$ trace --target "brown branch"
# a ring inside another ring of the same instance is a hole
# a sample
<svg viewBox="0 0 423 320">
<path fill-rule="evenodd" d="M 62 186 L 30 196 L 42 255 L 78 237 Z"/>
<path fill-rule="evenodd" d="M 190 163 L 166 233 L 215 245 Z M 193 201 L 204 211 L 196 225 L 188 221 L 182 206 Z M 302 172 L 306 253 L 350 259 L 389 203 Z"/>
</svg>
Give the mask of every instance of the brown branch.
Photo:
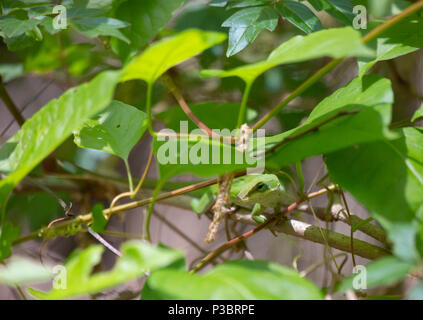
<svg viewBox="0 0 423 320">
<path fill-rule="evenodd" d="M 158 195 L 155 200 L 156 202 L 165 200 L 191 192 L 208 187 L 217 183 L 218 179 L 216 178 L 185 187 Z M 67 229 L 65 228 L 71 225 L 80 225 L 84 224 L 89 226 L 92 222 L 92 213 L 88 213 L 83 215 L 77 215 L 74 219 L 65 221 L 48 229 L 49 232 L 53 232 Z M 113 214 L 141 207 L 151 203 L 152 199 L 150 198 L 128 203 L 103 210 L 103 214 L 106 216 L 110 216 Z M 26 241 L 40 237 L 47 231 L 47 228 L 42 228 L 38 230 L 14 241 L 12 245 L 16 245 Z M 246 175 L 246 171 L 241 171 L 234 174 L 234 177 L 240 177 Z"/>
<path fill-rule="evenodd" d="M 178 103 L 184 112 L 188 117 L 190 119 L 201 129 L 206 132 L 208 136 L 212 137 L 217 138 L 224 141 L 228 140 L 228 137 L 224 137 L 220 135 L 213 131 L 198 118 L 192 111 L 189 107 L 182 95 L 180 91 L 175 84 L 172 79 L 169 75 L 162 76 L 163 81 L 173 95 L 175 99 Z M 232 145 L 235 143 L 235 137 L 230 137 Z"/>
<path fill-rule="evenodd" d="M 358 239 L 353 239 L 343 234 L 326 229 L 323 229 L 326 239 L 323 238 L 319 227 L 300 221 L 292 219 L 283 219 L 271 229 L 277 232 L 283 233 L 324 245 L 327 243 L 330 247 L 346 252 L 352 253 L 351 247 L 351 243 L 353 240 L 354 248 L 354 254 L 361 257 L 372 260 L 389 254 L 389 251 L 385 249 Z M 252 219 L 250 214 L 236 213 L 232 218 L 233 220 L 252 225 L 257 225 L 255 221 Z"/>
<path fill-rule="evenodd" d="M 382 229 L 374 225 L 369 223 L 363 224 L 364 220 L 354 214 L 350 214 L 351 220 L 345 215 L 340 211 L 334 212 L 333 210 L 327 218 L 326 214 L 326 208 L 314 208 L 317 217 L 323 221 L 327 221 L 331 222 L 338 221 L 342 222 L 353 227 L 361 224 L 358 230 L 371 237 L 386 245 L 388 245 L 386 232 Z M 305 204 L 298 207 L 299 212 L 300 211 L 308 214 L 312 214 L 307 204 Z"/>
<path fill-rule="evenodd" d="M 170 222 L 163 216 L 156 211 L 154 210 L 153 212 L 155 217 L 156 217 L 163 223 L 168 227 L 182 238 L 199 251 L 204 254 L 207 254 L 207 251 L 202 248 L 190 238 L 183 232 L 173 224 Z"/>
<path fill-rule="evenodd" d="M 1 76 L 0 77 L 0 97 L 3 101 L 11 114 L 16 121 L 19 125 L 20 126 L 22 126 L 25 121 L 19 110 L 16 105 L 11 98 L 6 89 Z"/>
</svg>

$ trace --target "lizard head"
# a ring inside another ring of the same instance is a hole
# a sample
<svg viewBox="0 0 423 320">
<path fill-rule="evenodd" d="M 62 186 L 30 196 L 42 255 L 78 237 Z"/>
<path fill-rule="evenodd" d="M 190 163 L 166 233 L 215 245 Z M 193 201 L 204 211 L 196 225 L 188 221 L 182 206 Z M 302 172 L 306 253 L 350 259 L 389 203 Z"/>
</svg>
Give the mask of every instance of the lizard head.
<svg viewBox="0 0 423 320">
<path fill-rule="evenodd" d="M 250 179 L 243 182 L 245 183 L 240 190 L 237 196 L 239 200 L 249 204 L 260 203 L 266 207 L 271 208 L 283 204 L 283 196 L 286 192 L 284 186 L 280 182 L 276 175 L 270 174 L 258 174 L 256 175 L 250 175 Z"/>
</svg>

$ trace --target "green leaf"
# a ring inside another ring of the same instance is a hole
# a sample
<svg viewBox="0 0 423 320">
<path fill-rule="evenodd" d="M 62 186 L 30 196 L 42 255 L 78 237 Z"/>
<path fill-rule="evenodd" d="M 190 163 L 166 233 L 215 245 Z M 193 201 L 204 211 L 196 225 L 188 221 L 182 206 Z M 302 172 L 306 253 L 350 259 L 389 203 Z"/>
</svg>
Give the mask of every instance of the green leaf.
<svg viewBox="0 0 423 320">
<path fill-rule="evenodd" d="M 411 122 L 415 122 L 422 119 L 423 117 L 423 102 L 419 109 L 415 112 L 411 120 Z"/>
<path fill-rule="evenodd" d="M 414 262 L 419 259 L 416 247 L 417 224 L 414 217 L 423 204 L 423 166 L 421 162 L 423 158 L 423 136 L 421 128 L 407 128 L 397 131 L 402 134 L 399 139 L 392 141 L 386 140 L 353 147 L 327 155 L 326 162 L 331 178 L 342 187 L 349 191 L 354 197 L 368 209 L 371 214 L 387 231 L 389 240 L 394 243 L 394 254 L 405 261 Z"/>
<path fill-rule="evenodd" d="M 206 32 L 194 29 L 190 29 L 179 33 L 175 36 L 161 40 L 148 47 L 142 54 L 134 58 L 124 69 L 122 79 L 124 81 L 135 79 L 141 79 L 150 84 L 154 83 L 162 74 L 172 67 L 188 59 L 221 42 L 226 38 L 224 34 L 215 32 Z"/>
<path fill-rule="evenodd" d="M 215 175 L 220 175 L 228 172 L 241 170 L 247 167 L 257 167 L 258 162 L 250 152 L 244 153 L 226 143 L 221 143 L 217 138 L 209 139 L 202 130 L 198 129 L 194 131 L 190 132 L 190 137 L 186 138 L 167 137 L 163 134 L 168 133 L 176 134 L 174 130 L 167 129 L 166 132 L 164 130 L 160 131 L 159 137 L 155 139 L 153 144 L 155 156 L 159 165 L 160 179 L 164 181 L 174 176 L 187 173 L 194 174 L 201 177 L 207 177 Z M 198 137 L 195 135 L 201 135 L 205 137 Z"/>
<path fill-rule="evenodd" d="M 10 38 L 6 37 L 3 40 L 4 42 L 7 46 L 8 50 L 12 51 L 16 51 L 24 49 L 33 45 L 36 43 L 36 40 L 32 37 L 26 34 L 22 34 L 22 35 L 15 37 Z M 0 32 L 0 36 L 2 36 L 1 30 Z"/>
<path fill-rule="evenodd" d="M 117 156 L 127 161 L 130 152 L 143 135 L 147 127 L 146 121 L 146 114 L 134 107 L 115 100 L 114 99 L 106 109 L 92 119 L 85 122 L 84 126 L 77 132 L 73 132 L 75 137 L 74 141 L 79 147 L 100 150 Z"/>
<path fill-rule="evenodd" d="M 309 113 L 308 111 L 302 110 L 298 108 L 286 108 L 281 111 L 281 112 L 278 117 L 282 127 L 283 131 L 287 131 L 292 129 L 300 125 L 301 121 L 307 117 Z"/>
<path fill-rule="evenodd" d="M 369 289 L 380 286 L 385 286 L 393 284 L 404 279 L 407 274 L 409 273 L 413 266 L 412 264 L 402 261 L 395 257 L 392 256 L 386 257 L 370 263 L 366 266 L 364 270 L 359 272 L 356 274 L 349 277 L 341 282 L 337 288 L 337 292 L 344 292 L 354 289 L 354 279 L 359 282 L 357 277 L 363 277 L 366 281 L 367 289 Z M 366 272 L 362 274 L 361 272 Z"/>
<path fill-rule="evenodd" d="M 195 134 L 206 135 L 187 116 L 180 107 L 174 107 L 155 116 L 166 124 L 166 129 L 160 132 L 161 134 L 170 133 L 181 133 L 192 134 L 191 138 L 172 138 L 170 141 L 163 136 L 159 136 L 154 142 L 155 153 L 158 160 L 159 170 L 161 179 L 166 179 L 172 176 L 184 173 L 191 173 L 206 177 L 211 175 L 224 173 L 229 171 L 238 169 L 240 170 L 247 166 L 247 159 L 253 164 L 257 163 L 248 155 L 245 157 L 233 147 L 221 143 L 216 139 L 210 140 L 206 137 L 202 139 L 196 139 Z M 235 133 L 231 131 L 237 127 L 237 118 L 239 111 L 239 104 L 233 103 L 226 103 L 204 102 L 206 103 L 193 104 L 189 106 L 196 116 L 211 129 L 223 135 L 227 136 Z M 247 119 L 250 121 L 255 118 L 257 114 L 254 110 L 247 109 Z M 220 164 L 215 164 L 212 159 L 214 151 L 218 155 Z M 224 163 L 223 154 L 230 155 L 232 160 Z M 238 164 L 233 163 L 235 159 L 241 159 Z M 221 114 L 221 117 L 216 117 L 215 114 Z"/>
<path fill-rule="evenodd" d="M 45 281 L 50 279 L 54 276 L 50 269 L 40 264 L 28 259 L 19 257 L 13 257 L 9 263 L 5 266 L 0 267 L 0 284 L 3 284 L 11 286 L 23 284 L 34 283 Z"/>
<path fill-rule="evenodd" d="M 353 13 L 353 6 L 350 0 L 322 0 L 326 3 L 327 7 L 326 11 L 341 23 L 345 25 L 351 25 L 353 20 L 356 17 Z"/>
<path fill-rule="evenodd" d="M 87 77 L 94 71 L 103 66 L 104 62 L 103 59 L 104 53 L 94 49 L 95 45 L 88 43 L 71 43 L 66 34 L 62 33 L 61 44 L 57 36 L 53 36 L 45 33 L 43 41 L 38 43 L 30 49 L 26 51 L 24 63 L 24 70 L 27 72 L 31 72 L 44 73 L 51 72 L 66 66 L 67 71 L 74 76 L 82 76 Z"/>
<path fill-rule="evenodd" d="M 105 11 L 96 9 L 91 8 L 87 8 L 84 6 L 78 6 L 67 9 L 66 16 L 66 17 L 72 21 L 75 20 L 99 16 L 105 13 L 103 12 Z"/>
<path fill-rule="evenodd" d="M 93 206 L 92 210 L 93 222 L 92 226 L 91 226 L 94 231 L 98 233 L 102 233 L 104 230 L 108 222 L 103 213 L 104 206 L 100 203 L 98 203 Z"/>
<path fill-rule="evenodd" d="M 274 50 L 269 57 L 268 60 L 273 61 L 277 61 L 280 63 L 291 63 L 314 59 L 319 57 L 326 56 L 337 58 L 341 58 L 349 56 L 368 56 L 373 54 L 372 51 L 361 43 L 361 37 L 359 32 L 350 27 L 346 27 L 342 28 L 334 28 L 313 33 L 304 37 L 298 36 L 291 39 Z"/>
<path fill-rule="evenodd" d="M 30 8 L 27 11 L 29 19 L 30 18 L 35 18 L 37 17 L 44 20 L 46 15 L 53 15 L 53 7 L 43 6 L 36 7 Z"/>
<path fill-rule="evenodd" d="M 38 43 L 30 49 L 26 51 L 24 63 L 24 70 L 27 72 L 35 72 L 42 73 L 52 71 L 58 69 L 62 67 L 62 62 L 59 58 L 70 48 L 66 42 L 66 50 L 60 50 L 60 47 L 58 37 L 56 37 L 46 34 L 42 42 Z M 84 59 L 88 60 L 86 54 Z"/>
<path fill-rule="evenodd" d="M 6 142 L 0 150 L 0 168 L 9 170 L 9 175 L 0 181 L 0 207 L 4 215 L 5 205 L 10 192 L 27 174 L 56 148 L 87 120 L 108 105 L 113 95 L 114 89 L 121 75 L 119 71 L 108 71 L 98 75 L 90 82 L 71 89 L 64 93 L 60 98 L 52 100 L 30 119 L 26 121 L 20 130 L 10 139 Z"/>
<path fill-rule="evenodd" d="M 6 83 L 10 81 L 23 75 L 23 65 L 21 64 L 0 64 L 0 75 L 2 78 L 4 83 Z"/>
<path fill-rule="evenodd" d="M 72 25 L 79 31 L 88 37 L 93 38 L 100 36 L 111 36 L 119 39 L 128 43 L 131 41 L 118 29 L 126 28 L 129 24 L 125 22 L 116 19 L 103 17 L 95 17 L 93 18 L 79 19 L 72 22 Z"/>
<path fill-rule="evenodd" d="M 232 146 L 220 143 L 217 139 L 197 138 L 194 134 L 206 134 L 200 130 L 191 133 L 190 138 L 166 138 L 160 134 L 154 143 L 155 154 L 159 164 L 160 178 L 164 179 L 184 173 L 189 173 L 204 177 L 220 174 L 231 171 L 236 171 L 265 164 L 268 169 L 277 170 L 289 164 L 297 163 L 307 157 L 328 153 L 360 143 L 397 137 L 388 130 L 391 119 L 391 107 L 393 100 L 393 94 L 389 80 L 373 75 L 362 78 L 357 78 L 345 87 L 340 89 L 320 103 L 313 111 L 305 122 L 298 127 L 272 137 L 253 138 L 250 142 L 251 150 L 244 154 Z M 267 154 L 265 158 L 257 158 L 257 148 L 262 146 L 258 153 L 263 153 L 263 148 L 268 150 L 276 145 L 284 144 L 272 152 Z M 234 134 L 228 132 L 224 135 Z"/>
<path fill-rule="evenodd" d="M 41 22 L 41 20 L 33 19 L 20 19 L 13 17 L 6 16 L 4 17 L 0 17 L 0 29 L 5 37 L 11 38 L 19 36 L 31 30 Z"/>
<path fill-rule="evenodd" d="M 104 9 L 108 9 L 115 3 L 119 1 L 114 0 L 83 0 L 81 1 L 86 2 L 86 7 L 89 8 Z M 76 4 L 76 1 L 75 2 Z"/>
<path fill-rule="evenodd" d="M 346 86 L 338 90 L 315 107 L 305 122 L 296 128 L 275 136 L 266 138 L 266 149 L 278 144 L 285 143 L 272 153 L 266 154 L 266 167 L 273 169 L 278 169 L 288 164 L 292 164 L 314 155 L 324 154 L 362 143 L 397 137 L 388 130 L 391 119 L 391 106 L 393 102 L 393 94 L 390 81 L 374 75 L 369 75 L 362 79 L 358 78 L 354 79 Z M 289 141 L 295 137 L 295 141 Z"/>
<path fill-rule="evenodd" d="M 271 53 L 267 60 L 262 61 L 252 64 L 250 64 L 226 71 L 220 70 L 204 70 L 201 74 L 207 77 L 230 77 L 235 76 L 239 77 L 248 83 L 253 81 L 260 75 L 266 71 L 278 65 L 305 61 L 322 57 L 327 56 L 335 58 L 340 58 L 352 56 L 368 56 L 372 54 L 370 50 L 362 45 L 360 33 L 349 26 L 344 28 L 335 28 L 327 30 L 323 30 L 304 36 L 296 36 L 287 41 L 282 44 Z"/>
<path fill-rule="evenodd" d="M 65 264 L 67 281 L 66 288 L 54 288 L 49 292 L 43 292 L 33 289 L 28 289 L 29 293 L 36 298 L 46 300 L 57 300 L 83 296 L 89 294 L 93 294 L 129 281 L 144 275 L 145 272 L 150 272 L 167 266 L 184 257 L 181 252 L 171 249 L 160 247 L 153 247 L 152 245 L 139 241 L 130 241 L 123 244 L 122 249 L 122 256 L 111 271 L 91 274 L 93 267 L 100 262 L 102 253 L 104 250 L 103 246 L 95 245 L 90 247 L 72 256 L 69 261 Z"/>
<path fill-rule="evenodd" d="M 279 11 L 282 17 L 292 23 L 292 24 L 308 34 L 323 29 L 323 27 L 318 17 L 306 6 L 301 3 L 292 1 L 284 1 L 283 3 L 278 3 L 276 7 Z"/>
<path fill-rule="evenodd" d="M 381 0 L 379 1 L 370 1 L 364 4 L 368 7 L 368 11 L 370 15 L 376 18 L 383 17 L 387 17 L 396 15 L 400 13 L 412 4 L 409 0 Z"/>
<path fill-rule="evenodd" d="M 63 207 L 58 203 L 57 199 L 44 192 L 40 191 L 41 192 L 32 192 L 29 194 L 18 194 L 16 193 L 12 194 L 7 204 L 7 215 L 17 224 L 23 224 L 29 227 L 29 231 L 35 231 L 47 225 L 55 218 L 63 217 Z M 66 203 L 70 203 L 70 198 L 68 194 L 64 193 L 59 193 L 56 195 Z M 63 180 L 52 179 L 50 183 L 55 184 L 58 186 L 63 186 L 64 184 Z"/>
<path fill-rule="evenodd" d="M 323 1 L 325 0 L 309 0 L 306 2 L 309 2 L 312 7 L 317 11 L 321 11 L 325 9 L 328 5 Z M 302 1 L 306 1 L 304 0 L 299 0 Z"/>
<path fill-rule="evenodd" d="M 8 14 L 12 11 L 18 9 L 29 8 L 38 6 L 46 4 L 49 4 L 49 1 L 45 0 L 4 0 L 0 3 L 0 7 L 2 10 L 2 14 L 4 15 Z"/>
<path fill-rule="evenodd" d="M 158 270 L 150 275 L 142 292 L 142 300 L 161 299 L 180 299 L 195 300 L 199 299 L 210 300 L 255 300 L 259 299 L 274 300 L 308 299 L 317 300 L 322 299 L 323 295 L 313 283 L 303 278 L 295 271 L 273 263 L 258 260 L 252 261 L 239 260 L 221 264 L 205 274 L 199 275 L 192 275 L 185 271 L 172 268 Z"/>
<path fill-rule="evenodd" d="M 394 0 L 380 0 L 378 1 L 371 1 L 368 3 L 369 7 L 369 13 L 374 17 L 381 17 L 390 15 L 389 12 L 393 4 Z"/>
<path fill-rule="evenodd" d="M 15 239 L 16 240 L 19 236 L 20 232 L 20 228 L 7 221 L 1 226 L 0 235 L 0 262 L 7 258 L 11 255 L 11 245 Z"/>
<path fill-rule="evenodd" d="M 401 22 L 393 28 L 391 28 L 386 31 L 374 41 L 369 44 L 376 49 L 377 54 L 376 58 L 367 58 L 363 57 L 358 59 L 360 76 L 361 76 L 368 72 L 377 62 L 381 61 L 390 60 L 403 55 L 416 51 L 421 48 L 423 48 L 423 19 L 417 19 L 419 20 L 413 19 Z M 377 26 L 374 23 L 372 27 Z"/>
<path fill-rule="evenodd" d="M 271 4 L 273 0 L 233 0 L 229 2 L 226 7 L 227 10 L 235 8 L 243 8 L 248 7 L 259 6 L 264 5 Z"/>
<path fill-rule="evenodd" d="M 245 83 L 250 83 L 254 82 L 256 78 L 268 70 L 278 65 L 275 61 L 264 60 L 253 64 L 250 64 L 229 70 L 216 70 L 212 69 L 208 70 L 202 70 L 201 75 L 206 78 L 217 77 L 223 78 L 230 77 L 238 77 L 242 79 Z"/>
<path fill-rule="evenodd" d="M 278 14 L 272 7 L 264 6 L 259 7 L 255 7 L 243 9 L 238 11 L 222 23 L 222 27 L 229 27 L 229 43 L 227 53 L 227 57 L 234 55 L 244 49 L 248 44 L 253 42 L 261 31 L 265 29 L 272 31 L 276 28 L 278 21 Z"/>
<path fill-rule="evenodd" d="M 176 16 L 174 21 L 173 28 L 178 31 L 195 28 L 210 31 L 218 31 L 222 32 L 226 31 L 221 25 L 224 20 L 231 16 L 229 12 L 220 8 L 211 6 L 205 5 L 200 5 L 188 6 L 183 10 Z M 207 53 L 216 59 L 221 56 L 220 50 L 209 50 Z"/>
<path fill-rule="evenodd" d="M 186 0 L 141 0 L 127 0 L 120 3 L 115 12 L 114 17 L 120 20 L 130 23 L 131 27 L 122 30 L 123 35 L 130 40 L 130 44 L 121 41 L 116 39 L 111 40 L 112 49 L 118 54 L 122 61 L 126 61 L 157 35 L 160 30 L 165 27 L 175 11 L 183 5 Z"/>
<path fill-rule="evenodd" d="M 232 0 L 211 0 L 209 3 L 210 6 L 219 7 L 225 7 L 228 3 L 228 2 Z"/>
</svg>

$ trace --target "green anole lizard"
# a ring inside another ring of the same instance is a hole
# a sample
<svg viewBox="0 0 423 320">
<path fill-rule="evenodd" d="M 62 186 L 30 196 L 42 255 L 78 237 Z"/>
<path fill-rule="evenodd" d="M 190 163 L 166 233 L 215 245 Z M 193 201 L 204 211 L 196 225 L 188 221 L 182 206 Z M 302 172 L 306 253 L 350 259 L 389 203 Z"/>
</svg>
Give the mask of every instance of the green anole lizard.
<svg viewBox="0 0 423 320">
<path fill-rule="evenodd" d="M 296 198 L 294 194 L 287 190 L 284 184 L 280 182 L 277 176 L 273 174 L 251 174 L 233 180 L 230 192 L 230 202 L 236 206 L 252 210 L 252 218 L 260 224 L 265 222 L 266 218 L 262 216 L 263 212 L 267 209 L 274 209 L 275 212 L 278 212 L 282 206 L 287 205 L 295 201 Z M 200 215 L 211 209 L 218 193 L 218 186 L 213 186 L 208 189 L 199 200 L 193 198 L 191 205 L 194 211 Z M 213 221 L 209 229 L 209 233 L 206 238 L 206 242 L 211 242 L 213 240 L 221 219 Z"/>
</svg>

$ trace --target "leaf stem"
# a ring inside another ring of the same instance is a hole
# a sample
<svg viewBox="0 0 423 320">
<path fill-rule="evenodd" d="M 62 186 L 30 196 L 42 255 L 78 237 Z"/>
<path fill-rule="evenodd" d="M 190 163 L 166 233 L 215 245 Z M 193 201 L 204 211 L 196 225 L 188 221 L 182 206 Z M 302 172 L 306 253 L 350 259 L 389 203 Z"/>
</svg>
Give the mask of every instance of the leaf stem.
<svg viewBox="0 0 423 320">
<path fill-rule="evenodd" d="M 141 188 L 146 178 L 146 177 L 151 165 L 154 153 L 153 152 L 153 147 L 151 147 L 151 148 L 148 161 L 145 169 L 142 176 L 137 185 L 134 191 L 130 190 L 130 192 L 124 192 L 119 194 L 115 197 L 114 198 L 111 203 L 110 208 L 111 210 L 116 205 L 119 200 L 126 197 L 130 197 L 132 199 L 135 197 Z M 131 186 L 130 184 L 130 188 L 131 190 Z"/>
<path fill-rule="evenodd" d="M 223 139 L 223 141 L 227 141 L 228 137 L 223 137 L 210 129 L 207 125 L 202 122 L 192 111 L 185 100 L 180 91 L 174 83 L 172 79 L 169 75 L 163 75 L 162 78 L 165 84 L 173 95 L 175 99 L 178 103 L 184 112 L 188 117 L 188 118 L 196 124 L 198 128 L 202 129 L 209 137 L 214 137 L 219 139 Z M 235 143 L 235 138 L 231 136 L 231 143 Z"/>
<path fill-rule="evenodd" d="M 155 189 L 148 208 L 144 223 L 144 236 L 146 240 L 146 241 L 151 242 L 151 238 L 150 227 L 151 218 L 154 207 L 154 205 L 165 181 L 161 179 Z"/>
<path fill-rule="evenodd" d="M 299 181 L 299 191 L 301 196 L 305 196 L 304 191 L 304 186 L 305 186 L 303 174 L 302 168 L 302 164 L 300 160 L 299 162 L 296 163 L 296 167 L 297 177 Z"/>
<path fill-rule="evenodd" d="M 341 197 L 344 203 L 348 217 L 350 226 L 350 230 L 351 246 L 351 250 L 353 266 L 355 267 L 356 265 L 355 257 L 354 252 L 354 233 L 353 226 L 351 218 L 351 214 L 349 208 L 345 195 L 342 189 L 340 189 L 340 191 Z"/>
<path fill-rule="evenodd" d="M 128 160 L 126 159 L 124 159 L 124 163 L 125 165 L 128 178 L 129 190 L 130 188 L 131 195 L 133 192 L 133 183 L 132 176 Z"/>
<path fill-rule="evenodd" d="M 303 93 L 325 75 L 332 70 L 341 63 L 344 59 L 337 59 L 333 60 L 318 71 L 312 76 L 303 83 L 287 97 L 283 100 L 276 106 L 258 121 L 253 127 L 254 131 L 262 127 L 266 123 L 281 110 L 285 107 L 292 101 Z"/>
<path fill-rule="evenodd" d="M 156 134 L 153 129 L 152 120 L 151 105 L 152 101 L 152 97 L 153 83 L 148 82 L 147 85 L 146 107 L 147 118 L 148 124 L 148 129 L 153 137 L 155 137 Z"/>
<path fill-rule="evenodd" d="M 236 128 L 238 128 L 239 129 L 245 121 L 245 116 L 247 105 L 248 98 L 251 90 L 252 84 L 251 80 L 250 82 L 246 82 L 246 85 L 244 91 L 239 113 L 238 120 Z"/>
<path fill-rule="evenodd" d="M 204 181 L 161 194 L 156 197 L 155 201 L 161 201 L 195 191 L 218 183 L 218 178 Z M 53 233 L 65 229 L 71 225 L 79 225 L 84 224 L 89 226 L 92 222 L 92 213 L 86 213 L 88 214 L 77 215 L 75 219 L 63 221 L 62 223 L 51 226 L 48 230 Z M 149 204 L 153 201 L 153 197 L 136 201 L 103 210 L 103 215 L 110 216 L 113 214 L 141 207 Z M 42 228 L 14 241 L 12 245 L 16 245 L 36 238 L 42 237 L 47 228 Z M 244 170 L 234 174 L 234 178 L 246 175 L 246 171 Z"/>
<path fill-rule="evenodd" d="M 151 146 L 151 150 L 150 151 L 149 156 L 146 167 L 145 168 L 143 174 L 132 195 L 131 194 L 131 199 L 133 199 L 139 191 L 141 188 L 146 178 L 152 163 L 153 158 L 154 154 L 153 146 Z"/>
</svg>

